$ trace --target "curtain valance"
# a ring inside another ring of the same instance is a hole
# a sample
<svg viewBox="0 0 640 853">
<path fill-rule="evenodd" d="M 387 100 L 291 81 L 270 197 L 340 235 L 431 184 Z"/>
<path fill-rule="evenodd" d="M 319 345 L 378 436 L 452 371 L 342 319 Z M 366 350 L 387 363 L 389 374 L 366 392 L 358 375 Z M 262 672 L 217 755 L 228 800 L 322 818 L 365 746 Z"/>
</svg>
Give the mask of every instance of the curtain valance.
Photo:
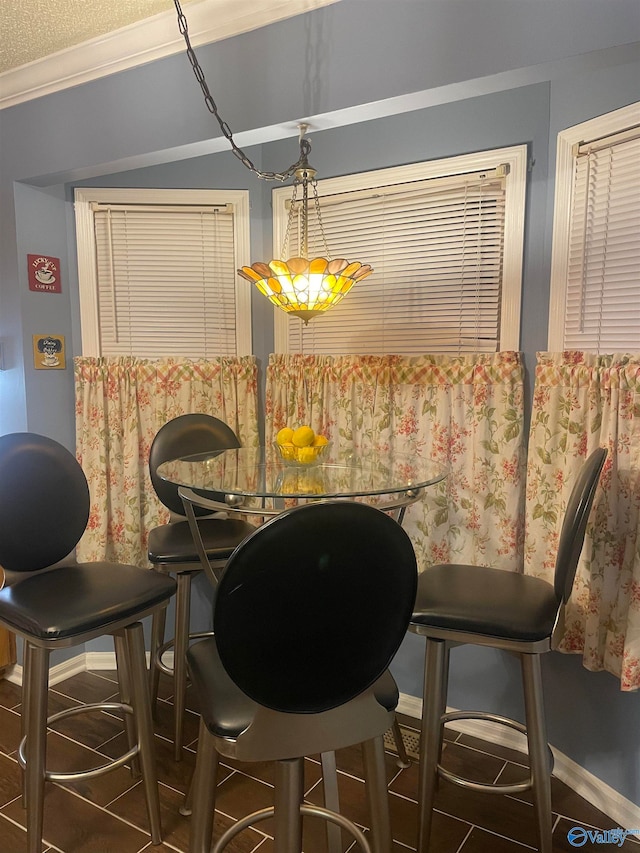
<svg viewBox="0 0 640 853">
<path fill-rule="evenodd" d="M 623 691 L 640 688 L 640 354 L 597 355 L 576 351 L 560 353 L 538 353 L 528 459 L 527 492 L 530 497 L 526 523 L 525 571 L 549 579 L 553 570 L 559 527 L 572 483 L 584 458 L 597 446 L 607 447 L 608 453 L 567 612 L 565 628 L 559 646 L 561 651 L 581 654 L 587 670 L 605 670 L 619 677 Z"/>
<path fill-rule="evenodd" d="M 191 361 L 174 359 L 149 360 L 127 357 L 75 358 L 74 365 L 76 408 L 76 443 L 77 455 L 89 482 L 92 506 L 87 530 L 78 546 L 78 559 L 83 560 L 111 560 L 147 566 L 147 537 L 149 529 L 169 519 L 168 513 L 157 500 L 149 479 L 148 462 L 150 446 L 159 428 L 174 417 L 191 412 L 202 412 L 216 416 L 231 426 L 244 446 L 258 446 L 257 403 L 257 365 L 253 356 Z"/>
<path fill-rule="evenodd" d="M 269 440 L 281 426 L 306 423 L 329 437 L 337 446 L 363 451 L 393 448 L 404 453 L 417 453 L 448 466 L 451 474 L 408 511 L 404 521 L 414 543 L 421 568 L 440 561 L 475 562 L 509 568 L 521 563 L 525 458 L 523 431 L 523 368 L 519 352 L 455 356 L 377 356 L 271 355 L 267 373 L 265 437 Z"/>
</svg>

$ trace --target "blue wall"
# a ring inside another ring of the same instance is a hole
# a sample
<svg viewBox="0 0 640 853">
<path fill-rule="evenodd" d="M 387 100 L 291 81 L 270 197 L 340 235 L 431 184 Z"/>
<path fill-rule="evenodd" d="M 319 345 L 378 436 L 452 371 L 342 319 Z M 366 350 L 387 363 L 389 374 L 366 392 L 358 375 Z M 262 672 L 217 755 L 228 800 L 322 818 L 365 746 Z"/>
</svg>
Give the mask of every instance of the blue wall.
<svg viewBox="0 0 640 853">
<path fill-rule="evenodd" d="M 524 268 L 522 345 L 530 381 L 537 350 L 546 349 L 555 141 L 559 130 L 637 100 L 640 80 L 640 6 L 636 0 L 548 0 L 544 3 L 514 3 L 509 0 L 421 0 L 342 0 L 331 7 L 198 50 L 217 103 L 240 143 L 251 140 L 250 157 L 265 169 L 281 169 L 297 158 L 297 121 L 312 120 L 313 162 L 321 178 L 525 142 L 535 163 L 529 177 Z M 258 257 L 271 251 L 270 187 L 247 173 L 228 151 L 204 105 L 187 60 L 181 55 L 4 110 L 0 115 L 0 332 L 7 370 L 0 372 L 0 434 L 23 428 L 45 433 L 74 448 L 72 371 L 34 371 L 31 353 L 31 334 L 54 331 L 66 335 L 69 358 L 81 351 L 72 204 L 72 185 L 222 187 L 249 188 L 251 195 L 252 252 Z M 617 681 L 608 674 L 586 672 L 579 658 L 551 654 L 545 660 L 550 742 L 634 803 L 640 800 L 640 696 L 620 693 Z M 511 660 L 477 648 L 454 651 L 451 705 L 484 707 L 521 716 L 518 675 Z M 27 288 L 26 253 L 49 253 L 62 259 L 63 294 L 31 294 Z M 409 635 L 394 666 L 402 692 L 417 695 L 421 692 L 422 641 Z M 252 309 L 254 346 L 263 369 L 273 345 L 271 306 L 256 293 Z M 205 625 L 210 604 L 203 589 L 194 606 L 194 624 Z"/>
</svg>

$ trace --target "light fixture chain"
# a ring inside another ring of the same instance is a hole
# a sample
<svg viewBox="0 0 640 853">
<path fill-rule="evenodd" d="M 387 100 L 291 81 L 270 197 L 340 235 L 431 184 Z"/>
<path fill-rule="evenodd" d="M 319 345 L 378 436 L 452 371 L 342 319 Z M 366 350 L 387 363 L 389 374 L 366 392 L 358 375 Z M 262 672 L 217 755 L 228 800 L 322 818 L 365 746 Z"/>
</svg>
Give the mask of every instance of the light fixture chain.
<svg viewBox="0 0 640 853">
<path fill-rule="evenodd" d="M 302 183 L 303 187 L 303 200 L 301 214 L 302 231 L 301 250 L 301 256 L 306 258 L 308 255 L 308 180 L 304 179 Z"/>
<path fill-rule="evenodd" d="M 234 141 L 232 132 L 228 124 L 221 118 L 216 104 L 211 94 L 203 72 L 190 41 L 187 19 L 183 12 L 179 0 L 173 0 L 177 13 L 179 30 L 185 41 L 187 55 L 202 91 L 207 108 L 215 117 L 223 134 L 229 143 L 235 156 L 251 171 L 258 177 L 265 180 L 285 181 L 292 177 L 301 164 L 303 157 L 285 171 L 280 173 L 276 172 L 259 170 L 244 152 Z"/>
<path fill-rule="evenodd" d="M 293 192 L 290 204 L 290 212 L 287 221 L 286 229 L 282 245 L 281 255 L 284 259 L 286 253 L 289 251 L 289 238 L 293 216 L 294 206 L 296 202 L 297 196 L 298 182 L 294 182 L 293 187 Z"/>
<path fill-rule="evenodd" d="M 322 239 L 325 253 L 327 259 L 331 259 L 323 223 L 320 211 L 320 205 L 317 187 L 317 182 L 315 179 L 311 181 L 313 191 L 316 215 L 317 220 L 319 224 Z"/>
<path fill-rule="evenodd" d="M 283 244 L 282 255 L 289 250 L 290 233 L 295 212 L 298 187 L 301 183 L 303 195 L 298 225 L 302 232 L 298 237 L 298 256 L 287 261 L 283 259 L 241 267 L 237 273 L 253 284 L 276 306 L 308 323 L 310 318 L 338 303 L 355 283 L 367 277 L 372 271 L 370 265 L 341 258 L 331 261 L 323 222 L 321 216 L 315 169 L 309 165 L 308 158 L 311 148 L 310 140 L 303 138 L 308 127 L 306 123 L 299 124 L 300 138 L 300 155 L 298 160 L 283 172 L 260 171 L 235 141 L 229 125 L 221 118 L 190 40 L 187 20 L 182 10 L 179 0 L 174 0 L 179 30 L 184 39 L 188 58 L 200 87 L 208 110 L 215 118 L 234 155 L 256 176 L 265 180 L 284 181 L 294 178 L 292 195 Z M 308 186 L 311 182 L 315 209 L 326 256 L 308 260 Z"/>
</svg>

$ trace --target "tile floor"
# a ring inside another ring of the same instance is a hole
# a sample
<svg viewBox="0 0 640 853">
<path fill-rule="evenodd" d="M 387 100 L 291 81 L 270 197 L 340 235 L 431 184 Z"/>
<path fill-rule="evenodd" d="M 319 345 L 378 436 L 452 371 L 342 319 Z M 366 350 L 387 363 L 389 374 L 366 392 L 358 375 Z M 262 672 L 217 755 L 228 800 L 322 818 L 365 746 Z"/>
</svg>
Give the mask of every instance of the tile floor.
<svg viewBox="0 0 640 853">
<path fill-rule="evenodd" d="M 169 678 L 162 683 L 156 727 L 164 844 L 153 848 L 149 841 L 142 788 L 124 767 L 94 780 L 47 786 L 43 853 L 122 853 L 187 851 L 190 820 L 177 812 L 194 767 L 197 715 L 190 710 L 186 724 L 187 748 L 182 762 L 174 763 L 170 735 L 172 720 Z M 533 810 L 526 797 L 499 797 L 471 792 L 442 782 L 431 848 L 434 853 L 524 853 L 535 849 Z M 0 853 L 21 853 L 25 850 L 24 813 L 20 801 L 20 775 L 16 757 L 20 728 L 21 689 L 6 681 L 0 681 Z M 101 756 L 119 755 L 123 741 L 118 719 L 104 713 L 75 716 L 56 725 L 48 740 L 49 766 L 62 771 L 101 764 Z M 227 765 L 220 784 L 215 830 L 218 834 L 235 819 L 272 803 L 272 773 L 270 765 Z M 479 780 L 514 779 L 522 772 L 522 755 L 452 731 L 445 752 L 446 764 L 457 769 L 464 767 Z M 393 853 L 409 853 L 415 849 L 417 768 L 399 769 L 390 753 L 387 763 L 394 841 Z M 616 823 L 560 782 L 553 779 L 554 851 L 575 851 L 566 838 L 568 830 L 575 825 L 604 829 L 613 828 Z M 117 693 L 114 673 L 101 671 L 79 674 L 55 685 L 50 692 L 50 713 L 82 703 L 101 701 Z M 343 812 L 366 828 L 360 751 L 355 748 L 338 753 L 339 783 Z M 266 833 L 269 826 L 265 823 L 243 832 L 227 849 L 232 853 L 273 853 L 273 841 Z M 319 821 L 305 819 L 304 853 L 320 853 L 324 848 L 324 831 Z M 308 801 L 322 802 L 322 784 L 318 761 L 307 759 L 306 781 Z M 587 843 L 581 850 L 606 850 L 612 846 Z M 639 846 L 627 839 L 622 850 L 638 853 Z M 405 717 L 401 722 L 408 726 L 415 722 Z M 193 697 L 189 697 L 189 708 L 194 709 Z"/>
</svg>

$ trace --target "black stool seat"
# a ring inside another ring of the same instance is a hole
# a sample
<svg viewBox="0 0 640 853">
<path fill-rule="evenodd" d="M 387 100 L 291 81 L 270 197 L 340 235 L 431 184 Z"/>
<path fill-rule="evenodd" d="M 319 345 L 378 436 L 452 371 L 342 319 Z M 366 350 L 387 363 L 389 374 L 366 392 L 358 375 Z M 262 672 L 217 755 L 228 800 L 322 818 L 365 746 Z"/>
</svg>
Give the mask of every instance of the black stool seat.
<svg viewBox="0 0 640 853">
<path fill-rule="evenodd" d="M 254 721 L 260 706 L 239 689 L 226 672 L 219 656 L 215 637 L 210 637 L 192 646 L 187 654 L 188 667 L 200 702 L 201 715 L 204 723 L 211 734 L 221 738 L 238 738 Z M 372 689 L 379 704 L 388 712 L 395 711 L 399 698 L 399 691 L 395 682 L 387 670 L 375 683 Z"/>
<path fill-rule="evenodd" d="M 553 586 L 542 579 L 500 569 L 458 564 L 440 564 L 429 569 L 419 575 L 416 602 L 411 622 L 413 626 L 427 625 L 431 629 L 439 628 L 472 634 L 482 634 L 496 638 L 535 642 L 550 636 L 557 616 L 558 603 Z"/>
<path fill-rule="evenodd" d="M 156 571 L 175 575 L 177 583 L 174 637 L 165 641 L 166 608 L 153 615 L 152 630 L 150 681 L 153 708 L 157 706 L 160 672 L 173 677 L 174 758 L 181 761 L 183 749 L 183 736 L 187 681 L 186 652 L 191 639 L 203 637 L 208 632 L 190 633 L 190 606 L 192 577 L 202 572 L 203 567 L 176 484 L 162 479 L 157 472 L 158 466 L 170 460 L 191 455 L 216 452 L 241 446 L 233 429 L 219 419 L 204 413 L 189 413 L 173 418 L 159 429 L 151 445 L 149 457 L 149 471 L 151 482 L 158 498 L 171 514 L 170 522 L 150 529 L 148 541 L 148 559 Z M 238 545 L 256 529 L 244 519 L 206 510 L 196 509 L 199 535 L 208 560 L 220 570 Z M 173 665 L 164 662 L 163 655 L 173 647 Z M 225 495 L 220 493 L 208 494 L 224 506 Z"/>
<path fill-rule="evenodd" d="M 197 755 L 191 795 L 193 802 L 190 850 L 211 850 L 219 756 L 254 762 L 276 761 L 274 806 L 242 817 L 217 840 L 214 851 L 218 853 L 240 832 L 257 821 L 274 817 L 274 850 L 301 853 L 303 813 L 328 820 L 328 850 L 344 850 L 336 824 L 355 837 L 365 852 L 388 853 L 392 847 L 383 736 L 392 726 L 399 693 L 388 668 L 406 632 L 416 594 L 416 558 L 410 539 L 398 523 L 370 505 L 343 501 L 318 501 L 287 510 L 261 526 L 233 552 L 218 582 L 214 604 L 214 636 L 193 644 L 186 656 L 201 715 Z M 327 798 L 328 776 L 324 777 L 325 808 L 303 804 L 303 762 L 306 755 L 324 754 L 362 744 L 371 832 L 366 840 L 358 827 L 338 812 L 337 790 Z"/>
<path fill-rule="evenodd" d="M 139 614 L 164 603 L 175 592 L 175 582 L 170 578 L 132 566 L 107 562 L 63 566 L 28 577 L 0 591 L 0 620 L 13 631 L 44 641 L 60 641 L 95 632 L 108 633 L 111 625 L 129 619 L 135 622 Z"/>
<path fill-rule="evenodd" d="M 540 853 L 552 853 L 551 777 L 553 757 L 547 743 L 541 676 L 540 654 L 551 651 L 555 632 L 571 592 L 597 485 L 608 452 L 599 447 L 585 461 L 571 491 L 558 541 L 553 583 L 517 572 L 481 566 L 441 564 L 426 569 L 419 577 L 417 595 L 409 630 L 426 639 L 420 755 L 418 852 L 429 852 L 438 776 L 468 789 L 510 794 L 532 790 Z M 522 672 L 526 725 L 507 717 L 482 711 L 445 711 L 451 648 L 461 644 L 480 645 L 519 655 Z M 485 783 L 475 782 L 443 767 L 441 763 L 444 724 L 461 719 L 487 720 L 507 726 L 526 735 L 530 768 L 527 780 L 511 783 Z"/>
<path fill-rule="evenodd" d="M 148 554 L 150 562 L 154 564 L 165 564 L 167 570 L 172 564 L 193 563 L 193 571 L 202 571 L 202 569 L 187 520 L 170 523 L 154 528 L 150 531 L 148 541 Z M 254 526 L 243 520 L 234 518 L 209 518 L 199 520 L 198 522 L 207 556 L 211 561 L 227 560 L 237 545 L 255 530 Z"/>
<path fill-rule="evenodd" d="M 22 739 L 18 751 L 18 762 L 24 770 L 23 801 L 27 811 L 27 853 L 40 853 L 42 847 L 45 782 L 95 777 L 130 762 L 133 772 L 141 772 L 153 844 L 161 843 L 160 810 L 142 619 L 165 606 L 177 587 L 174 580 L 146 569 L 104 561 L 77 564 L 71 557 L 90 517 L 90 496 L 87 480 L 76 458 L 57 441 L 31 433 L 0 435 L 0 563 L 7 572 L 8 585 L 0 591 L 0 623 L 23 638 L 23 688 L 21 714 Z M 95 768 L 61 773 L 46 767 L 47 729 L 51 721 L 78 714 L 79 708 L 67 709 L 47 719 L 50 652 L 58 649 L 80 646 L 101 635 L 114 636 L 120 701 L 84 705 L 80 711 L 121 710 L 129 748 L 125 753 Z"/>
</svg>

